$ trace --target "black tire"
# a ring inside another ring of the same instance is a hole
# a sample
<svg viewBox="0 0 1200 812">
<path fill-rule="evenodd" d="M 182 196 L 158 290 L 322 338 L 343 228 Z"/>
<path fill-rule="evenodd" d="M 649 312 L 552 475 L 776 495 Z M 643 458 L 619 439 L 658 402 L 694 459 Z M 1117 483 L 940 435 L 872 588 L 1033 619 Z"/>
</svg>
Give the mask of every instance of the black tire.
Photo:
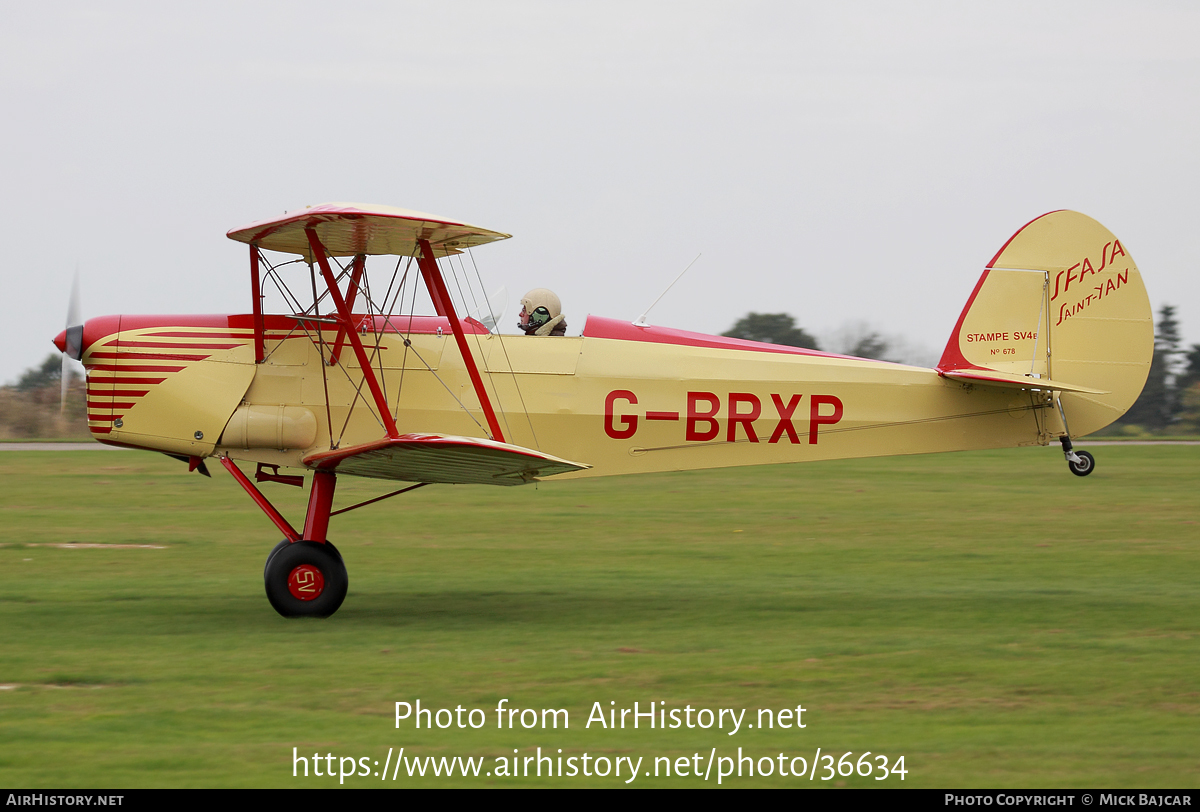
<svg viewBox="0 0 1200 812">
<path fill-rule="evenodd" d="M 1069 461 L 1068 464 L 1072 473 L 1078 476 L 1088 476 L 1095 468 L 1095 461 L 1093 455 L 1086 451 L 1078 450 L 1074 452 L 1080 459 L 1078 463 Z"/>
<path fill-rule="evenodd" d="M 265 587 L 268 599 L 275 610 L 284 617 L 327 617 L 335 613 L 344 600 L 348 589 L 348 574 L 340 556 L 330 544 L 303 540 L 278 548 L 267 562 L 265 577 Z M 310 600 L 299 596 L 303 592 L 312 592 L 315 588 L 316 594 Z M 295 583 L 290 583 L 295 572 Z"/>
<path fill-rule="evenodd" d="M 274 547 L 269 553 L 264 566 L 264 580 L 266 579 L 268 570 L 272 559 L 273 559 L 278 552 L 288 546 L 291 542 L 285 538 Z"/>
<path fill-rule="evenodd" d="M 285 538 L 275 546 L 269 554 L 264 565 L 264 580 L 267 576 L 267 571 L 273 557 L 281 550 L 288 546 L 291 542 Z M 343 560 L 341 554 L 332 543 L 327 541 L 324 545 L 335 553 L 339 561 Z"/>
</svg>

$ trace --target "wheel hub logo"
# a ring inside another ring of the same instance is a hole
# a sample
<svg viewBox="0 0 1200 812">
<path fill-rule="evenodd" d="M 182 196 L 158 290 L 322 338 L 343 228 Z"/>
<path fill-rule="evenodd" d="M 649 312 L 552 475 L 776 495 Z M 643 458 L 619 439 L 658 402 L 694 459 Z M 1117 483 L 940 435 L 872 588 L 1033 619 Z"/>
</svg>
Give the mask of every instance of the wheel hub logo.
<svg viewBox="0 0 1200 812">
<path fill-rule="evenodd" d="M 320 596 L 324 588 L 324 579 L 320 570 L 313 566 L 305 564 L 294 568 L 288 577 L 288 588 L 291 595 L 295 598 L 302 601 L 311 601 Z"/>
</svg>

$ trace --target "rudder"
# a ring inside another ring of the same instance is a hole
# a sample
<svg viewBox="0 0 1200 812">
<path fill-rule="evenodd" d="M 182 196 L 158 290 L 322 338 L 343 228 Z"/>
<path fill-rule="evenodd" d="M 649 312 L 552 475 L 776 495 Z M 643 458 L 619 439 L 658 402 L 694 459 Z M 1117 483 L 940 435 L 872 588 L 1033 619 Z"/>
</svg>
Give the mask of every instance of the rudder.
<svg viewBox="0 0 1200 812">
<path fill-rule="evenodd" d="M 1151 307 L 1138 268 L 1121 242 L 1103 225 L 1081 213 L 1063 210 L 1040 216 L 1017 231 L 988 264 L 959 318 L 938 366 L 938 371 L 981 370 L 1059 381 L 1098 390 L 1103 393 L 1062 392 L 1061 399 L 1072 437 L 1094 433 L 1122 416 L 1139 396 L 1148 375 L 1154 344 Z"/>
</svg>

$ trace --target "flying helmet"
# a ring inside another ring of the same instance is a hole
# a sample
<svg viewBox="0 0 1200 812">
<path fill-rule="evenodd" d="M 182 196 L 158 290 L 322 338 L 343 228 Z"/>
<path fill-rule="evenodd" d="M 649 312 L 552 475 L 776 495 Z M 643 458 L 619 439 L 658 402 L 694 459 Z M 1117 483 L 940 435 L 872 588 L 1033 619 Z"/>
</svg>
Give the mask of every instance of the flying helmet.
<svg viewBox="0 0 1200 812">
<path fill-rule="evenodd" d="M 561 315 L 561 303 L 558 296 L 549 289 L 539 288 L 528 292 L 521 298 L 522 313 L 527 316 L 527 322 L 523 321 L 519 322 L 518 327 L 524 331 L 531 333 L 535 331 Z"/>
</svg>

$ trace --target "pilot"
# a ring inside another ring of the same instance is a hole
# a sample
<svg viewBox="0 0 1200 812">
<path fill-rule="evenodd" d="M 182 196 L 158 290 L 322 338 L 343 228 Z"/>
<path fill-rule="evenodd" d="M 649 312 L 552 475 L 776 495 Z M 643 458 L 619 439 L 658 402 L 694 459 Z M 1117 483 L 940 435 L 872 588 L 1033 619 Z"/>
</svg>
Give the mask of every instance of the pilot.
<svg viewBox="0 0 1200 812">
<path fill-rule="evenodd" d="M 518 326 L 526 335 L 549 336 L 565 336 L 567 324 L 561 312 L 561 304 L 558 296 L 548 289 L 539 288 L 529 291 L 521 300 L 522 308 L 520 312 Z"/>
</svg>

